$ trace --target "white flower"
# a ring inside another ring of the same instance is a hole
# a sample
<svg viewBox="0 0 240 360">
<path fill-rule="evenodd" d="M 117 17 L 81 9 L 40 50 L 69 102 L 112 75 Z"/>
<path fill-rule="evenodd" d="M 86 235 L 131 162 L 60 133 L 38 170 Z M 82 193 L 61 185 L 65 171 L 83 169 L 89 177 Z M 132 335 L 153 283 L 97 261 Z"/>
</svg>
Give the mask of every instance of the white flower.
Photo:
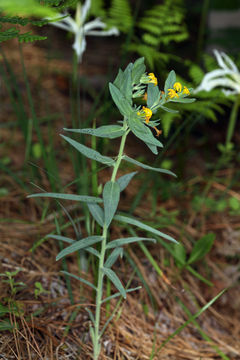
<svg viewBox="0 0 240 360">
<path fill-rule="evenodd" d="M 64 30 L 71 32 L 75 35 L 75 39 L 73 44 L 73 48 L 77 54 L 78 62 L 81 62 L 83 54 L 86 48 L 86 35 L 98 36 L 102 36 L 119 35 L 119 30 L 115 27 L 113 27 L 108 30 L 103 30 L 106 26 L 106 24 L 102 22 L 99 18 L 97 18 L 89 22 L 85 23 L 87 15 L 91 5 L 91 0 L 86 0 L 83 6 L 79 2 L 77 5 L 75 19 L 72 18 L 68 13 L 60 14 L 59 15 L 60 18 L 67 16 L 63 19 L 55 22 L 51 22 L 51 24 Z M 54 19 L 50 19 L 51 21 Z"/>
<path fill-rule="evenodd" d="M 222 90 L 225 95 L 240 94 L 240 73 L 234 62 L 224 52 L 220 52 L 214 49 L 214 54 L 216 58 L 218 64 L 220 68 L 212 71 L 206 74 L 205 75 L 201 83 L 193 92 L 196 93 L 203 90 L 210 91 L 214 88 L 219 86 L 223 88 Z"/>
</svg>

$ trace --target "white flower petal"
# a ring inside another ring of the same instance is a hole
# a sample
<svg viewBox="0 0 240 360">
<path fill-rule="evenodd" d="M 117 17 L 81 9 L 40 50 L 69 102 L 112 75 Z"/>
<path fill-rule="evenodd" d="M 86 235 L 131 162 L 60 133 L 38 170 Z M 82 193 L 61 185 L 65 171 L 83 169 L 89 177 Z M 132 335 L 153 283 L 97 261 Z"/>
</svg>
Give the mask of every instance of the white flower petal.
<svg viewBox="0 0 240 360">
<path fill-rule="evenodd" d="M 234 90 L 230 90 L 222 89 L 222 91 L 226 96 L 239 94 L 239 91 Z"/>
<path fill-rule="evenodd" d="M 218 50 L 214 49 L 216 50 L 213 50 L 215 56 L 218 64 L 221 68 L 225 70 L 229 70 L 229 69 L 225 63 L 224 62 L 222 56 L 222 52 L 221 54 Z"/>
<path fill-rule="evenodd" d="M 233 72 L 239 73 L 237 66 L 235 64 L 229 56 L 223 52 L 222 53 L 222 57 L 224 58 L 225 62 L 229 64 L 229 66 Z"/>
<path fill-rule="evenodd" d="M 106 24 L 102 22 L 99 18 L 97 18 L 87 23 L 83 26 L 84 32 L 87 33 L 91 30 L 98 28 L 103 29 L 106 27 Z"/>
<path fill-rule="evenodd" d="M 111 29 L 104 31 L 97 30 L 93 31 L 89 31 L 87 34 L 87 35 L 96 36 L 104 36 L 117 35 L 115 36 L 119 35 L 119 31 L 116 27 L 112 27 Z"/>
<path fill-rule="evenodd" d="M 83 24 L 85 22 L 87 15 L 88 12 L 90 8 L 91 4 L 91 0 L 86 0 L 83 6 L 82 7 L 81 23 Z"/>
</svg>

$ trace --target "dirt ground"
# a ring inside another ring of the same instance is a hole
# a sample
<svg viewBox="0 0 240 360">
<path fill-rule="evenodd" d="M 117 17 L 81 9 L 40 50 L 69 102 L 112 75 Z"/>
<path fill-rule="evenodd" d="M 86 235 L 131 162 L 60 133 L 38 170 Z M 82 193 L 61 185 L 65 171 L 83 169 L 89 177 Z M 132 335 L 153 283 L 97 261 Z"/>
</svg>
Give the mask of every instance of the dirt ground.
<svg viewBox="0 0 240 360">
<path fill-rule="evenodd" d="M 173 222 L 167 225 L 165 231 L 183 242 L 189 253 L 192 247 L 190 237 L 196 240 L 212 230 L 216 235 L 213 250 L 195 267 L 201 275 L 211 279 L 213 286 L 206 285 L 186 270 L 181 271 L 159 243 L 148 248 L 163 271 L 164 277 L 158 275 L 139 247 L 128 247 L 127 252 L 140 271 L 152 294 L 152 302 L 145 287 L 136 293 L 128 294 L 126 301 L 121 302 L 117 315 L 105 333 L 102 345 L 101 360 L 114 359 L 151 359 L 152 349 L 159 349 L 166 339 L 186 321 L 190 315 L 195 314 L 222 290 L 227 289 L 215 304 L 163 346 L 153 359 L 180 360 L 240 359 L 239 265 L 240 245 L 240 218 L 226 211 L 210 213 L 204 208 L 199 215 L 192 207 L 191 199 L 196 188 L 201 189 L 205 186 L 210 171 L 200 166 L 202 159 L 199 153 L 188 164 L 191 176 L 179 185 L 179 195 L 165 200 L 159 192 L 156 203 L 156 212 L 152 215 L 150 190 L 134 213 L 147 223 L 162 218 L 162 208 L 169 212 L 179 210 Z M 9 191 L 0 197 L 1 272 L 20 270 L 15 280 L 26 284 L 15 296 L 15 300 L 21 311 L 18 315 L 10 314 L 10 323 L 15 326 L 13 331 L 2 331 L 0 342 L 0 359 L 91 359 L 91 342 L 89 332 L 89 318 L 84 308 L 88 306 L 94 309 L 92 293 L 85 285 L 80 287 L 78 282 L 72 281 L 74 304 L 70 302 L 64 278 L 60 273 L 61 265 L 55 261 L 59 245 L 44 236 L 55 231 L 54 212 L 49 210 L 46 217 L 41 221 L 42 203 L 27 197 L 31 179 L 26 178 L 24 139 L 18 126 L 1 127 L 1 158 L 10 157 L 9 172 L 1 170 L 0 187 Z M 52 123 L 56 130 L 54 140 L 62 178 L 64 184 L 70 182 L 74 176 L 71 165 L 67 162 L 59 135 L 64 122 L 70 123 L 69 76 L 71 72 L 71 46 L 67 47 L 62 55 L 59 38 L 53 46 L 56 55 L 53 59 L 51 44 L 28 44 L 23 46 L 23 54 L 38 117 L 46 117 L 47 109 L 62 116 Z M 119 66 L 119 43 L 109 40 L 104 48 L 96 41 L 91 42 L 79 71 L 81 76 L 87 76 L 96 93 L 104 86 L 109 76 Z M 27 105 L 27 96 L 22 73 L 18 45 L 13 41 L 4 46 L 4 53 L 18 77 L 18 85 L 22 90 L 23 98 Z M 139 277 L 125 258 L 116 263 L 117 272 L 125 285 L 131 277 L 133 286 L 141 284 Z M 0 113 L 1 125 L 16 121 L 5 85 L 0 88 L 2 98 Z M 209 193 L 210 198 L 217 198 L 224 194 L 240 199 L 239 186 L 235 185 L 230 189 L 219 181 L 212 183 Z M 141 186 L 141 181 L 137 177 L 124 193 L 120 206 L 121 211 L 127 211 Z M 145 150 L 131 137 L 126 152 L 130 155 L 137 151 L 138 155 L 145 156 Z M 9 286 L 0 281 L 1 304 L 9 307 Z M 219 170 L 218 178 L 232 180 L 236 174 L 236 168 Z M 72 256 L 68 258 L 69 272 L 78 274 L 77 258 Z M 38 184 L 50 191 L 50 184 L 43 170 Z M 92 100 L 86 95 L 82 109 L 86 115 L 91 110 Z M 112 230 L 113 237 L 124 235 L 125 229 L 115 223 Z M 36 282 L 40 282 L 46 292 L 35 298 L 34 291 Z M 68 210 L 72 215 L 82 216 L 82 209 L 69 205 Z M 99 173 L 103 182 L 109 175 L 106 169 Z M 111 309 L 105 309 L 106 315 L 116 306 L 117 301 L 112 300 Z M 41 128 L 45 137 L 48 129 L 43 124 Z M 34 250 L 30 250 L 38 241 L 42 243 Z M 87 278 L 91 279 L 92 273 L 87 273 Z M 74 235 L 69 228 L 67 234 Z"/>
</svg>

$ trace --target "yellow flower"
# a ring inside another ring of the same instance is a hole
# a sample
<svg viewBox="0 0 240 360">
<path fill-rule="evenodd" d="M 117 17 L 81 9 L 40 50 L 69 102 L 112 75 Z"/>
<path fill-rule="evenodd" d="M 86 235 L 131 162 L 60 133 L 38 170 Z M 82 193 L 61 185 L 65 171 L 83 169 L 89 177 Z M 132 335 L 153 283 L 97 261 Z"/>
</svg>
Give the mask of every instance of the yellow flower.
<svg viewBox="0 0 240 360">
<path fill-rule="evenodd" d="M 149 72 L 148 77 L 150 80 L 149 82 L 154 84 L 156 86 L 158 83 L 158 81 L 155 75 L 153 74 L 155 73 L 150 73 Z"/>
<path fill-rule="evenodd" d="M 168 89 L 168 97 L 170 98 L 179 97 L 179 96 L 175 90 L 173 89 Z"/>
<path fill-rule="evenodd" d="M 181 92 L 182 90 L 182 84 L 179 82 L 175 82 L 173 86 L 174 90 L 178 92 Z"/>
<path fill-rule="evenodd" d="M 139 116 L 143 115 L 145 119 L 146 123 L 149 123 L 149 121 L 152 115 L 152 113 L 151 109 L 147 108 L 148 107 L 143 106 L 141 110 L 137 112 L 137 115 L 141 115 Z"/>
<path fill-rule="evenodd" d="M 190 95 L 190 93 L 189 89 L 185 86 L 184 87 L 182 94 Z"/>
</svg>

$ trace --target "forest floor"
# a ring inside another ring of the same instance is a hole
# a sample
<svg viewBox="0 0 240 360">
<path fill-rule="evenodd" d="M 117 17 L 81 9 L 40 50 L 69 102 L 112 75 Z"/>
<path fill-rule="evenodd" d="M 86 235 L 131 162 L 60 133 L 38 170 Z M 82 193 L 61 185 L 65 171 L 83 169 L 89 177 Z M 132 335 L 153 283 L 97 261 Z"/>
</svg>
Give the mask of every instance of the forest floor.
<svg viewBox="0 0 240 360">
<path fill-rule="evenodd" d="M 145 359 L 180 360 L 240 359 L 240 300 L 239 296 L 240 240 L 240 214 L 228 209 L 217 211 L 211 206 L 204 205 L 197 208 L 196 202 L 211 178 L 211 168 L 207 167 L 201 146 L 190 136 L 187 146 L 196 146 L 194 153 L 186 158 L 182 172 L 172 186 L 162 180 L 156 194 L 152 195 L 153 179 L 149 183 L 148 191 L 134 212 L 142 221 L 155 226 L 159 223 L 161 229 L 183 243 L 189 255 L 193 242 L 212 231 L 216 236 L 211 252 L 193 266 L 196 272 L 206 279 L 209 285 L 199 279 L 187 270 L 179 267 L 164 247 L 158 244 L 147 247 L 165 275 L 159 275 L 144 255 L 140 246 L 128 247 L 127 253 L 136 269 L 124 258 L 115 265 L 118 275 L 125 284 L 131 279 L 131 285 L 138 286 L 144 281 L 147 286 L 135 293 L 128 294 L 127 299 L 119 304 L 118 313 L 104 335 L 101 359 Z M 54 261 L 60 247 L 51 239 L 46 239 L 46 235 L 55 231 L 55 216 L 65 218 L 59 211 L 54 214 L 52 203 L 46 215 L 42 216 L 42 202 L 26 197 L 36 189 L 29 182 L 36 182 L 30 164 L 25 162 L 25 142 L 16 120 L 6 87 L 1 84 L 0 134 L 1 158 L 6 164 L 1 168 L 0 187 L 0 201 L 1 273 L 18 271 L 14 280 L 23 284 L 13 297 L 10 293 L 10 286 L 0 280 L 1 317 L 3 322 L 7 320 L 14 330 L 2 330 L 0 342 L 0 359 L 91 359 L 91 342 L 89 334 L 89 318 L 85 310 L 86 306 L 94 308 L 93 292 L 73 279 L 72 286 L 74 305 L 70 300 L 64 277 L 60 275 L 61 263 Z M 65 148 L 59 136 L 62 128 L 70 123 L 69 78 L 71 71 L 71 48 L 64 55 L 64 59 L 50 59 L 51 52 L 42 45 L 23 45 L 23 54 L 38 118 L 44 119 L 49 110 L 54 115 L 51 126 L 54 146 L 63 185 L 74 180 L 74 172 L 65 154 Z M 117 69 L 117 46 L 110 41 L 104 49 L 98 43 L 92 42 L 86 56 L 88 60 L 81 68 L 80 75 L 86 76 L 97 94 L 105 84 L 111 73 Z M 223 198 L 240 199 L 237 165 L 232 164 L 219 170 L 209 186 L 207 197 L 216 203 Z M 26 108 L 28 101 L 22 71 L 18 45 L 14 43 L 4 49 L 8 60 L 17 76 L 17 80 Z M 124 192 L 120 205 L 120 211 L 127 211 L 138 193 L 145 178 L 143 174 L 132 181 Z M 164 341 L 219 293 L 226 288 L 223 295 L 198 318 L 192 321 L 164 345 Z M 145 148 L 131 136 L 125 153 L 145 157 Z M 40 175 L 37 185 L 48 191 L 52 191 L 49 181 L 44 170 L 38 169 Z M 87 115 L 91 110 L 92 100 L 85 91 L 81 112 Z M 67 258 L 70 273 L 79 274 L 77 259 L 72 256 Z M 111 235 L 118 238 L 126 234 L 126 229 L 114 223 Z M 82 209 L 69 204 L 68 211 L 74 216 L 83 216 Z M 104 168 L 97 176 L 103 184 L 110 174 Z M 109 308 L 103 309 L 106 318 L 118 303 L 113 299 Z M 49 127 L 43 121 L 41 128 L 44 138 L 48 138 Z M 36 282 L 41 282 L 44 291 L 36 297 Z M 177 155 L 175 151 L 167 151 L 166 158 L 174 159 Z M 38 166 L 42 166 L 40 159 L 30 160 Z M 74 234 L 70 228 L 66 230 L 67 237 Z M 149 154 L 147 161 L 154 161 L 153 157 Z M 91 280 L 92 274 L 87 272 L 86 277 Z M 35 133 L 32 142 L 38 142 Z M 214 138 L 216 127 L 211 130 Z M 9 307 L 9 314 L 3 311 Z M 18 311 L 10 308 L 18 306 Z M 116 149 L 115 144 L 111 153 Z"/>
</svg>

